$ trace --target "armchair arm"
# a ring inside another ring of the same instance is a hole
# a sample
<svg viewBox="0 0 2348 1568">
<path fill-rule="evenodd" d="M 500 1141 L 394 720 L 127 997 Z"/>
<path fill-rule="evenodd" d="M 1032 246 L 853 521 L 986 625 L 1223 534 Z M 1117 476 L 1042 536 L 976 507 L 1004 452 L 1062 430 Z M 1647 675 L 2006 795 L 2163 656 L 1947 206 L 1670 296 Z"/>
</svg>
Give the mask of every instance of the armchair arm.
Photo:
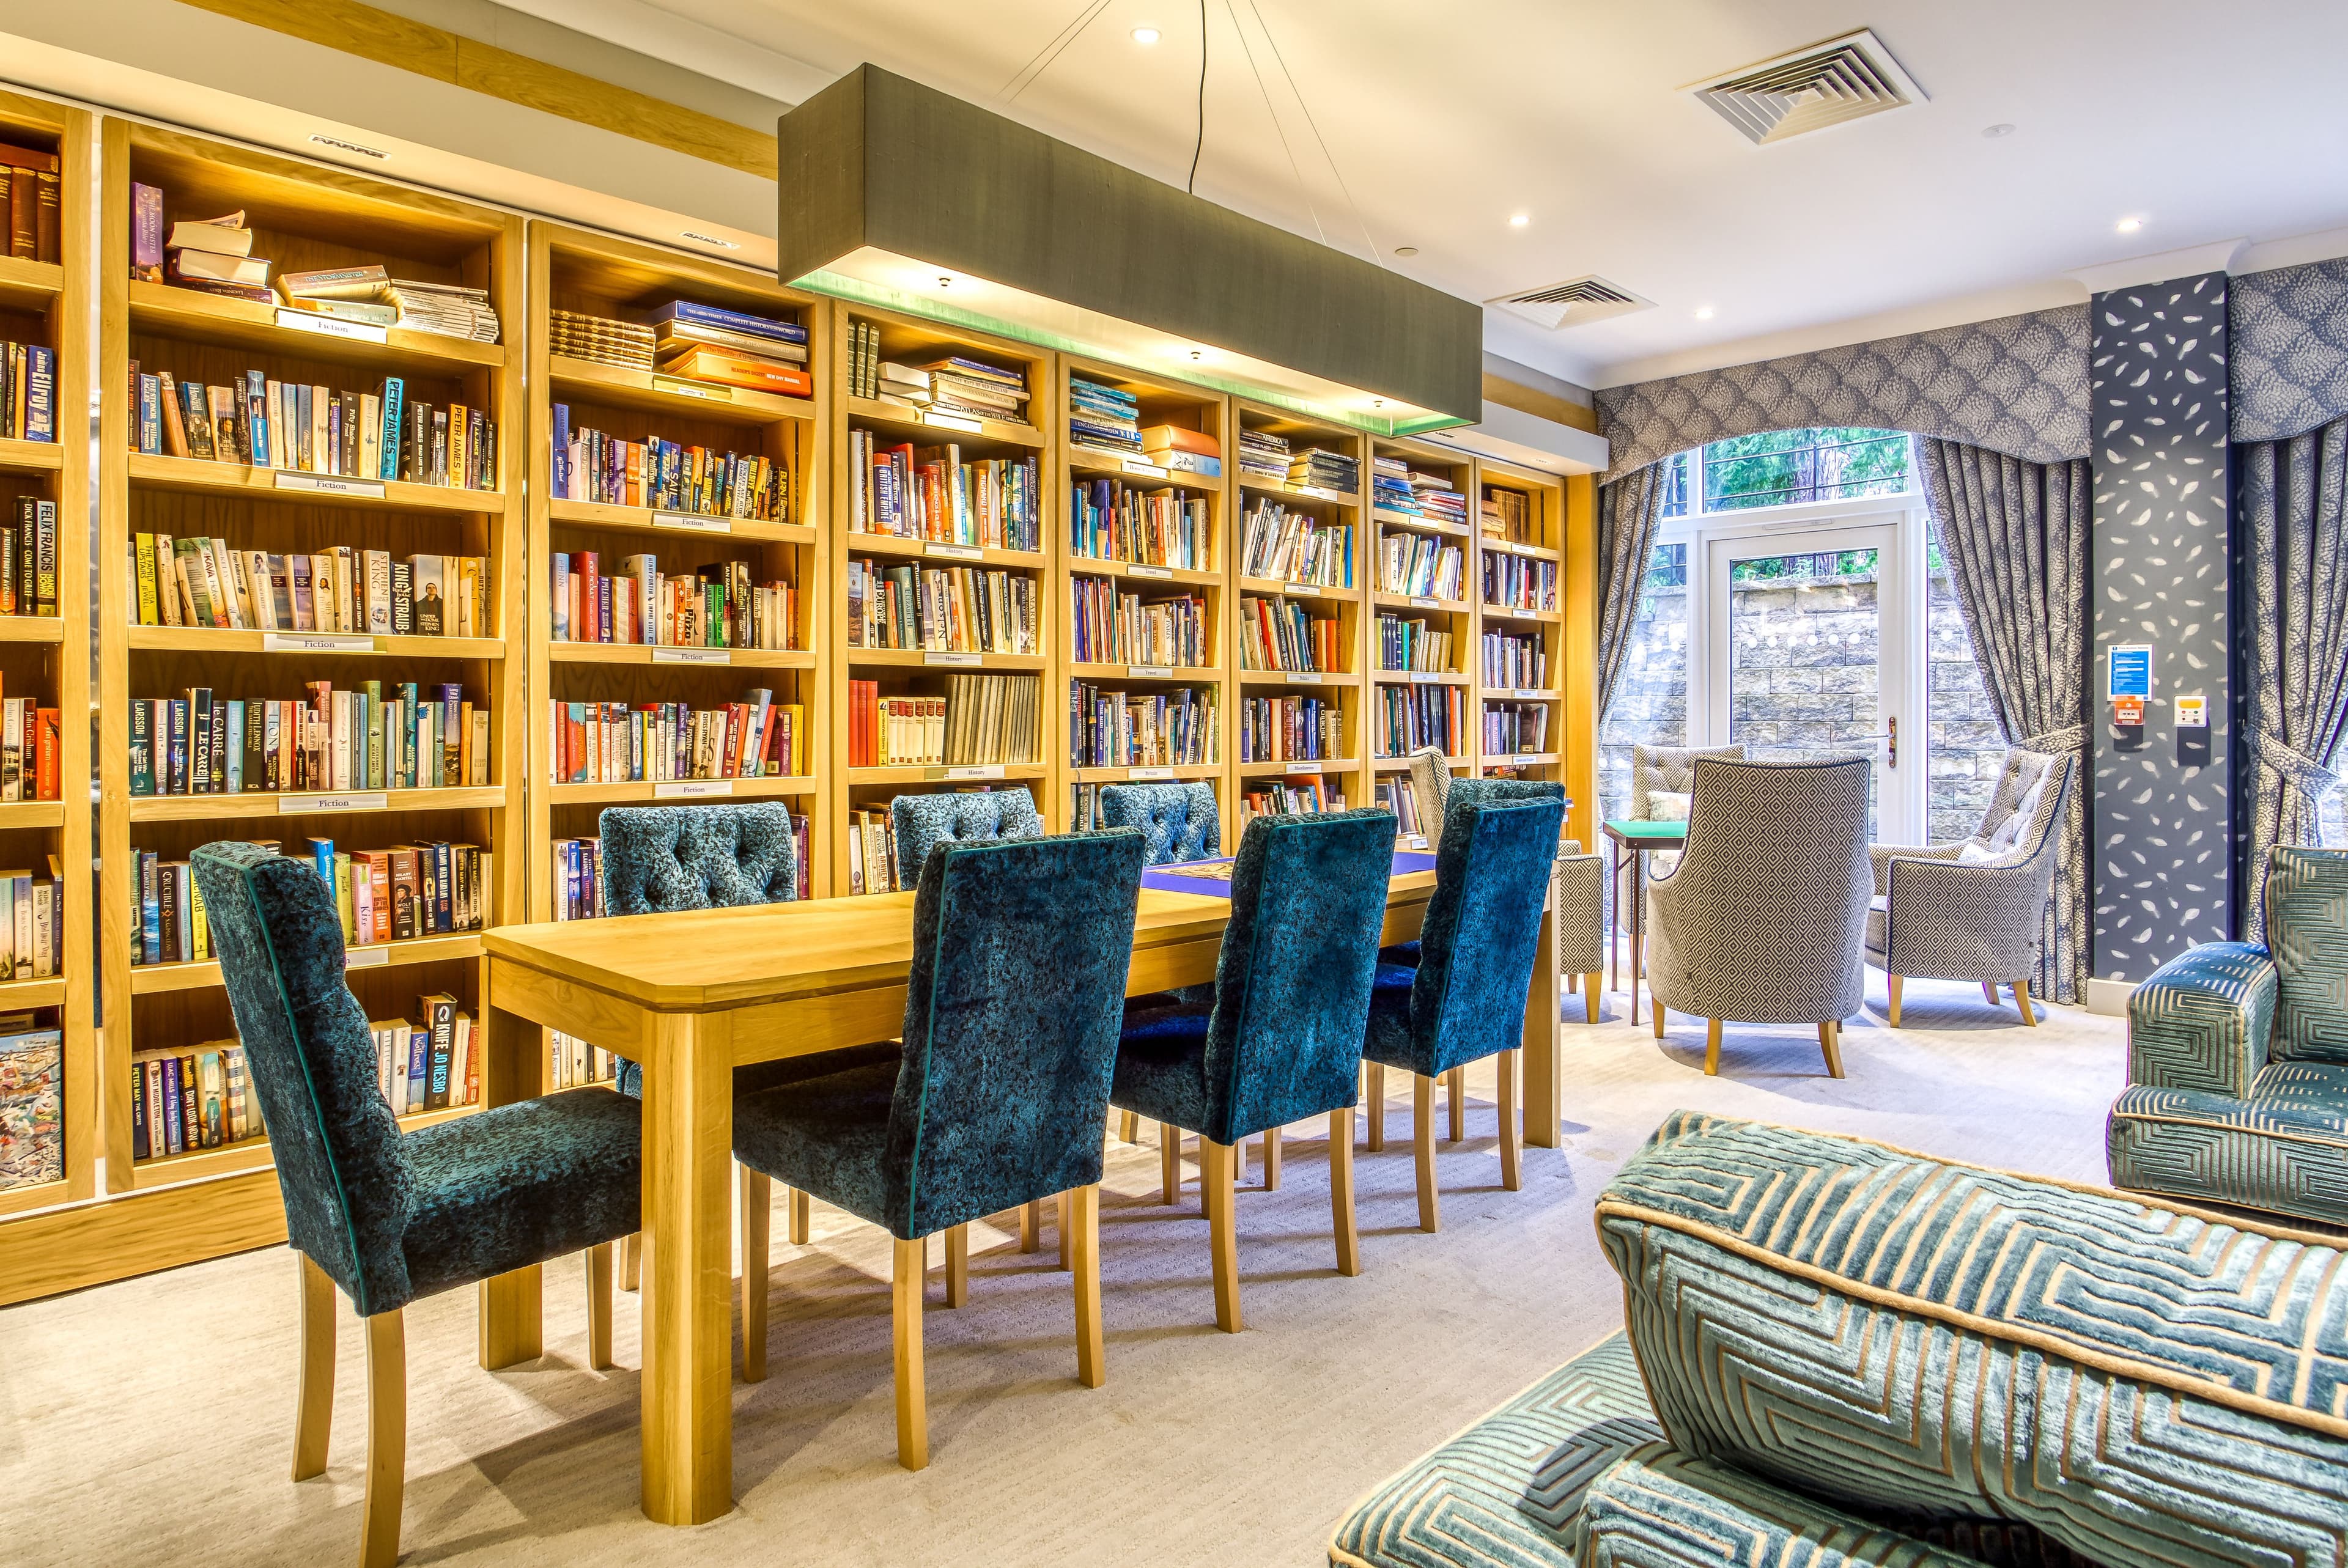
<svg viewBox="0 0 2348 1568">
<path fill-rule="evenodd" d="M 1952 859 L 1962 850 L 1965 840 L 1947 844 L 1920 846 L 1881 845 L 1870 845 L 1869 849 L 1873 878 L 1873 894 L 1878 897 L 1885 896 L 1889 890 L 1890 863 L 1894 857 Z"/>
<path fill-rule="evenodd" d="M 1900 854 L 1885 863 L 1887 894 L 1885 950 L 1888 972 L 1950 979 L 1975 979 L 2003 982 L 2029 978 L 2040 937 L 2050 868 L 2034 858 L 2010 864 L 1973 863 Z"/>
<path fill-rule="evenodd" d="M 2130 1083 L 2164 1088 L 2203 1091 L 2237 1098 L 2246 1097 L 2267 1060 L 2280 975 L 2266 949 L 2252 944 L 2220 942 L 2199 946 L 2165 964 L 2135 990 L 2129 1000 L 2128 1060 Z"/>
<path fill-rule="evenodd" d="M 1604 963 L 1603 897 L 1606 879 L 1606 862 L 1599 856 L 1576 854 L 1560 857 L 1554 869 L 1555 906 L 1552 918 L 1557 936 L 1560 972 L 1594 974 Z"/>
</svg>

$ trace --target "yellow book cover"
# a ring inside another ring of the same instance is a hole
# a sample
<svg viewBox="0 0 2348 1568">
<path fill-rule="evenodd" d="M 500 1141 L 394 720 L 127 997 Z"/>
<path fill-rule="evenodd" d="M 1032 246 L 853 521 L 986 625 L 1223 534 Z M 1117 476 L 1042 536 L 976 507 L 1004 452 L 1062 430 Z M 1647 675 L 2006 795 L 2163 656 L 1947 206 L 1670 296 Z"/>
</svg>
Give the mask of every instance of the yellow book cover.
<svg viewBox="0 0 2348 1568">
<path fill-rule="evenodd" d="M 208 923 L 201 886 L 196 878 L 191 875 L 186 880 L 190 895 L 191 933 L 191 958 L 200 962 L 211 958 Z"/>
</svg>

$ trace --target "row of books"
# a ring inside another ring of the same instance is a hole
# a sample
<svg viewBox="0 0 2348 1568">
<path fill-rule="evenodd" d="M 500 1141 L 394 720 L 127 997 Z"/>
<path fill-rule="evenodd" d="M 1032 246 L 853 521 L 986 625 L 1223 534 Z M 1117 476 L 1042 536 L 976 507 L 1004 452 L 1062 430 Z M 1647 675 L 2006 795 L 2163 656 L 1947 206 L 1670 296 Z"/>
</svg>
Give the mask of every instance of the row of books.
<svg viewBox="0 0 2348 1568">
<path fill-rule="evenodd" d="M 14 259 L 56 265 L 62 261 L 60 232 L 61 196 L 60 161 L 57 152 L 0 141 L 0 219 L 5 219 L 7 241 L 5 253 Z"/>
<path fill-rule="evenodd" d="M 1406 619 L 1381 611 L 1376 621 L 1377 669 L 1393 671 L 1412 671 L 1431 672 L 1450 671 L 1453 668 L 1453 632 L 1436 626 L 1423 618 Z"/>
<path fill-rule="evenodd" d="M 1351 524 L 1334 523 L 1305 511 L 1295 510 L 1273 500 L 1258 500 L 1245 514 L 1241 572 L 1244 577 L 1344 589 L 1354 586 L 1354 529 Z"/>
<path fill-rule="evenodd" d="M 1140 594 L 1121 591 L 1118 579 L 1070 578 L 1072 658 L 1076 661 L 1197 668 L 1213 663 L 1206 601 L 1202 597 L 1184 595 L 1145 601 Z"/>
<path fill-rule="evenodd" d="M 1220 692 L 1214 688 L 1181 688 L 1169 692 L 1138 692 L 1105 689 L 1087 682 L 1071 681 L 1070 705 L 1071 764 L 1076 766 L 1164 766 L 1212 765 L 1220 764 Z"/>
<path fill-rule="evenodd" d="M 848 892 L 850 896 L 900 891 L 892 812 L 887 807 L 852 809 L 845 826 L 850 870 Z"/>
<path fill-rule="evenodd" d="M 7 342 L 0 343 L 0 438 L 51 443 L 57 441 L 56 365 L 54 351 L 44 345 Z"/>
<path fill-rule="evenodd" d="M 1558 563 L 1500 552 L 1488 552 L 1483 555 L 1483 600 L 1488 606 L 1554 611 L 1558 607 Z"/>
<path fill-rule="evenodd" d="M 378 1087 L 395 1115 L 402 1116 L 475 1105 L 479 1102 L 479 1076 L 472 1019 L 449 993 L 421 995 L 417 999 L 418 1021 L 399 1019 L 369 1025 L 376 1053 Z"/>
<path fill-rule="evenodd" d="M 1143 490 L 1116 479 L 1078 480 L 1072 487 L 1069 518 L 1070 555 L 1080 559 L 1107 560 L 1210 571 L 1215 569 L 1210 516 L 1206 497 L 1169 487 Z"/>
<path fill-rule="evenodd" d="M 5 527 L 0 527 L 0 615 L 57 616 L 57 507 L 56 501 L 31 495 L 18 495 Z"/>
<path fill-rule="evenodd" d="M 1466 526 L 1466 499 L 1445 476 L 1412 469 L 1400 458 L 1380 456 L 1373 459 L 1373 506 L 1377 508 L 1422 518 L 1434 523 Z"/>
<path fill-rule="evenodd" d="M 1239 702 L 1239 761 L 1242 763 L 1336 760 L 1344 754 L 1342 710 L 1336 701 L 1311 696 L 1245 697 Z"/>
<path fill-rule="evenodd" d="M 483 409 L 451 404 L 444 408 L 407 398 L 403 377 L 386 377 L 375 392 L 358 392 L 278 381 L 253 368 L 231 385 L 209 385 L 176 379 L 170 371 L 145 372 L 133 360 L 129 375 L 132 449 L 142 454 L 215 461 L 283 471 L 481 490 L 495 489 L 498 482 L 498 425 Z"/>
<path fill-rule="evenodd" d="M 948 676 L 944 695 L 880 695 L 878 681 L 850 681 L 850 767 L 976 766 L 1033 763 L 1038 757 L 1040 680 L 1034 676 L 959 675 Z"/>
<path fill-rule="evenodd" d="M 873 373 L 876 401 L 916 412 L 930 410 L 944 414 L 1029 425 L 1034 424 L 1025 409 L 1029 398 L 1025 372 L 962 355 L 953 355 L 915 366 L 882 359 L 875 362 Z"/>
<path fill-rule="evenodd" d="M 1485 687 L 1524 689 L 1545 688 L 1549 685 L 1546 641 L 1541 637 L 1486 630 L 1481 638 L 1481 669 Z"/>
<path fill-rule="evenodd" d="M 852 648 L 1033 654 L 1040 652 L 1040 586 L 1036 578 L 999 569 L 891 565 L 852 555 L 848 561 L 848 645 Z"/>
<path fill-rule="evenodd" d="M 760 687 L 722 708 L 696 710 L 682 702 L 643 703 L 551 701 L 551 783 L 571 784 L 670 782 L 803 775 L 811 771 L 812 738 L 804 704 L 774 702 L 772 691 Z"/>
<path fill-rule="evenodd" d="M 52 978 L 62 973 L 67 917 L 61 860 L 52 854 L 46 876 L 22 869 L 0 872 L 0 979 L 23 980 Z"/>
<path fill-rule="evenodd" d="M 1462 687 L 1444 685 L 1388 685 L 1375 688 L 1375 702 L 1371 717 L 1375 756 L 1399 759 L 1425 746 L 1436 745 L 1447 756 L 1460 755 L 1466 733 L 1466 697 Z"/>
<path fill-rule="evenodd" d="M 1397 840 L 1424 840 L 1427 820 L 1422 809 L 1413 780 L 1406 774 L 1391 775 L 1377 782 L 1374 788 L 1374 804 L 1389 811 L 1396 817 Z"/>
<path fill-rule="evenodd" d="M 550 313 L 550 352 L 621 369 L 647 372 L 793 397 L 810 397 L 806 328 L 793 322 L 676 299 L 626 318 L 557 310 Z"/>
<path fill-rule="evenodd" d="M 309 864 L 325 884 L 337 911 L 345 947 L 369 946 L 483 928 L 488 922 L 494 873 L 494 856 L 474 845 L 435 840 L 361 851 L 340 850 L 332 839 L 313 839 L 294 858 Z M 200 962 L 213 957 L 201 895 L 187 860 L 166 860 L 154 851 L 136 852 L 131 889 L 139 924 L 129 958 L 134 966 Z M 276 841 L 262 841 L 268 848 L 280 848 Z"/>
<path fill-rule="evenodd" d="M 64 1179 L 63 1092 L 64 1079 L 62 1031 L 56 1028 L 36 1029 L 31 1012 L 17 1012 L 0 1020 L 0 1027 L 9 1031 L 0 1035 L 0 1192 Z"/>
<path fill-rule="evenodd" d="M 654 435 L 641 441 L 625 440 L 592 428 L 572 428 L 570 405 L 555 404 L 552 409 L 551 497 L 560 499 L 652 509 L 665 512 L 760 521 L 782 521 L 788 516 L 790 475 L 788 469 L 763 454 L 737 454 L 676 443 Z"/>
<path fill-rule="evenodd" d="M 133 1051 L 130 1065 L 130 1143 L 134 1161 L 231 1145 L 263 1134 L 261 1100 L 252 1087 L 245 1049 L 234 1040 L 207 1041 L 185 1050 Z"/>
<path fill-rule="evenodd" d="M 138 625 L 434 637 L 483 637 L 490 634 L 489 569 L 485 558 L 422 553 L 396 559 L 387 551 L 334 545 L 314 553 L 235 550 L 225 538 L 139 532 L 129 540 L 129 600 Z"/>
<path fill-rule="evenodd" d="M 958 545 L 1034 551 L 1042 549 L 1040 467 L 1035 456 L 964 461 L 959 445 L 917 447 L 910 444 L 883 445 L 870 430 L 850 429 L 849 436 L 851 489 L 850 530 Z"/>
<path fill-rule="evenodd" d="M 1285 438 L 1272 433 L 1250 427 L 1242 427 L 1240 437 L 1239 463 L 1241 477 L 1270 485 L 1285 485 L 1291 466 L 1291 448 Z"/>
<path fill-rule="evenodd" d="M 132 699 L 129 710 L 129 793 L 135 797 L 247 793 L 299 793 L 487 786 L 491 776 L 490 711 L 467 698 L 458 683 L 420 689 L 414 682 L 395 685 L 386 698 L 382 682 L 369 681 L 359 690 L 336 691 L 326 682 L 309 682 L 303 701 L 220 699 L 211 688 L 189 688 L 180 699 Z"/>
<path fill-rule="evenodd" d="M 714 563 L 675 577 L 662 571 L 656 555 L 643 552 L 622 559 L 618 576 L 603 572 L 604 559 L 597 551 L 550 554 L 551 638 L 553 641 L 660 646 L 786 650 L 799 647 L 800 591 L 788 581 L 754 582 L 752 564 L 742 560 Z"/>
<path fill-rule="evenodd" d="M 1480 531 L 1485 538 L 1538 546 L 1546 542 L 1535 537 L 1530 497 L 1526 492 L 1487 485 L 1482 495 L 1479 514 Z"/>
<path fill-rule="evenodd" d="M 1332 672 L 1343 670 L 1347 661 L 1341 621 L 1334 616 L 1313 617 L 1300 603 L 1282 597 L 1250 597 L 1244 600 L 1241 620 L 1240 660 L 1241 670 Z"/>
<path fill-rule="evenodd" d="M 35 699 L 10 698 L 0 701 L 0 802 L 46 801 L 61 799 L 60 711 L 54 707 L 41 707 Z"/>
<path fill-rule="evenodd" d="M 1380 589 L 1390 593 L 1457 600 L 1462 597 L 1465 557 L 1462 548 L 1437 538 L 1403 532 L 1387 532 L 1380 539 Z"/>
<path fill-rule="evenodd" d="M 544 1087 L 550 1091 L 615 1081 L 623 1059 L 589 1042 L 551 1030 L 548 1033 L 548 1062 Z"/>
<path fill-rule="evenodd" d="M 1068 425 L 1070 438 L 1076 443 L 1138 454 L 1143 452 L 1144 445 L 1138 422 L 1139 409 L 1138 397 L 1122 389 L 1072 375 L 1069 382 Z"/>
<path fill-rule="evenodd" d="M 1251 784 L 1240 799 L 1240 822 L 1243 830 L 1246 823 L 1260 815 L 1315 815 L 1349 810 L 1344 793 L 1331 789 L 1325 780 L 1317 774 L 1287 780 Z"/>
<path fill-rule="evenodd" d="M 1482 749 L 1487 754 L 1507 753 L 1545 753 L 1548 749 L 1550 704 L 1540 702 L 1514 703 L 1487 702 L 1482 716 Z"/>
</svg>

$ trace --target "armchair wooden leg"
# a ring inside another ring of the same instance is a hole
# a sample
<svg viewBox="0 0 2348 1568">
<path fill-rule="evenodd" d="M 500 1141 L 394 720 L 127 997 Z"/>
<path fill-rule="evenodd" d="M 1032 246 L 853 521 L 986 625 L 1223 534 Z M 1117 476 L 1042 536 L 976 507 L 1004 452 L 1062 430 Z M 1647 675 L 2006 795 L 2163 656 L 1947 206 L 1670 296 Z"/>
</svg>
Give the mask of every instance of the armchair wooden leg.
<svg viewBox="0 0 2348 1568">
<path fill-rule="evenodd" d="M 742 1323 L 742 1378 L 750 1384 L 763 1381 L 767 1374 L 766 1362 L 772 1197 L 771 1178 L 746 1165 L 737 1165 L 741 1225 L 742 1270 L 740 1279 L 740 1309 Z"/>
<path fill-rule="evenodd" d="M 1517 1087 L 1519 1050 L 1509 1050 L 1497 1054 L 1498 1132 L 1502 1184 L 1506 1191 L 1521 1191 L 1521 1153 L 1517 1106 Z"/>
<path fill-rule="evenodd" d="M 1584 996 L 1586 1021 L 1593 1024 L 1600 1021 L 1600 973 L 1594 971 L 1585 976 Z"/>
<path fill-rule="evenodd" d="M 1235 1334 L 1242 1329 L 1236 1255 L 1233 1147 L 1201 1137 L 1202 1181 L 1210 1231 L 1210 1258 L 1218 1328 Z"/>
<path fill-rule="evenodd" d="M 1365 1148 L 1372 1153 L 1383 1152 L 1385 1140 L 1386 1102 L 1385 1082 L 1385 1068 L 1382 1063 L 1371 1062 L 1366 1067 L 1367 1084 L 1364 1097 L 1368 1119 L 1365 1138 Z"/>
<path fill-rule="evenodd" d="M 297 1252 L 300 1303 L 300 1345 L 295 1440 L 291 1479 L 297 1482 L 320 1475 L 325 1468 L 330 1436 L 335 1366 L 335 1285 L 329 1276 L 307 1255 Z"/>
<path fill-rule="evenodd" d="M 1818 1024 L 1819 1040 L 1829 1074 L 1833 1078 L 1841 1080 L 1845 1075 L 1839 1051 L 1839 1025 L 1838 1021 L 1829 1020 Z"/>
<path fill-rule="evenodd" d="M 1707 1021 L 1705 1071 L 1707 1075 L 1717 1075 L 1722 1039 L 1722 1020 L 1710 1018 Z"/>
<path fill-rule="evenodd" d="M 1058 1267 L 1065 1272 L 1073 1267 L 1072 1235 L 1072 1209 L 1071 1201 L 1067 1194 L 1064 1193 L 1057 1196 L 1055 1222 L 1056 1235 Z"/>
<path fill-rule="evenodd" d="M 811 1196 L 803 1190 L 791 1189 L 788 1195 L 788 1239 L 793 1245 L 808 1245 L 811 1231 Z"/>
<path fill-rule="evenodd" d="M 2013 991 L 2018 1009 L 2025 1025 L 2035 1027 L 2037 1020 L 2032 1005 L 2027 981 L 2015 981 L 2013 985 Z"/>
<path fill-rule="evenodd" d="M 1345 1106 L 1329 1112 L 1329 1141 L 1331 1169 L 1330 1184 L 1338 1272 L 1343 1276 L 1356 1276 L 1360 1272 L 1358 1236 L 1354 1185 L 1354 1109 Z"/>
<path fill-rule="evenodd" d="M 1421 1230 L 1432 1233 L 1439 1229 L 1439 1211 L 1436 1175 L 1434 1132 L 1434 1077 L 1413 1073 L 1414 1137 L 1418 1206 Z"/>
<path fill-rule="evenodd" d="M 642 1238 L 641 1233 L 632 1233 L 621 1240 L 618 1263 L 619 1288 L 631 1292 L 640 1289 Z"/>
<path fill-rule="evenodd" d="M 1565 977 L 1566 988 L 1568 994 L 1571 994 L 1577 988 L 1579 981 L 1578 974 L 1569 972 Z"/>
<path fill-rule="evenodd" d="M 1042 1225 L 1042 1205 L 1040 1201 L 1032 1201 L 1021 1206 L 1019 1213 L 1020 1237 L 1019 1244 L 1022 1254 L 1032 1254 L 1039 1249 Z"/>
<path fill-rule="evenodd" d="M 360 1568 L 393 1568 L 399 1555 L 407 1427 L 407 1392 L 403 1312 L 396 1310 L 365 1318 L 368 1393 L 368 1436 Z"/>
<path fill-rule="evenodd" d="M 613 1262 L 612 1244 L 604 1243 L 586 1249 L 585 1276 L 588 1312 L 588 1359 L 591 1369 L 607 1370 L 613 1365 L 612 1350 L 613 1331 Z"/>
<path fill-rule="evenodd" d="M 950 1227 L 945 1234 L 945 1305 L 950 1308 L 959 1308 L 965 1305 L 968 1292 L 968 1262 L 969 1231 L 967 1223 Z M 1066 1214 L 1066 1200 L 1063 1199 L 1063 1214 Z"/>
<path fill-rule="evenodd" d="M 918 1471 L 929 1464 L 922 1348 L 927 1239 L 894 1241 L 892 1266 L 892 1338 L 898 1448 L 901 1466 Z"/>
<path fill-rule="evenodd" d="M 1281 1182 L 1282 1150 L 1282 1128 L 1275 1126 L 1266 1130 L 1263 1135 L 1264 1186 L 1267 1192 L 1278 1190 Z"/>
<path fill-rule="evenodd" d="M 1248 1178 L 1247 1140 L 1238 1138 L 1230 1146 L 1231 1153 L 1232 1178 L 1234 1186 L 1244 1185 Z"/>
<path fill-rule="evenodd" d="M 1998 993 L 1998 988 L 1994 982 L 1983 981 L 1981 986 L 1986 1000 L 1989 1004 L 1994 1006 L 1999 1004 L 2001 999 Z"/>
<path fill-rule="evenodd" d="M 1181 1163 L 1181 1130 L 1169 1122 L 1159 1122 L 1159 1128 L 1161 1164 L 1161 1202 L 1169 1207 L 1179 1204 L 1182 1184 Z"/>
<path fill-rule="evenodd" d="M 1453 1068 L 1444 1077 L 1448 1115 L 1447 1141 L 1457 1143 L 1464 1141 L 1466 1118 L 1465 1067 Z"/>
<path fill-rule="evenodd" d="M 1127 1109 L 1120 1114 L 1120 1136 L 1122 1142 L 1130 1144 L 1138 1143 L 1139 1120 L 1137 1112 Z"/>
<path fill-rule="evenodd" d="M 1667 1025 L 1667 1009 L 1659 1002 L 1654 1000 L 1651 992 L 1650 1002 L 1654 1037 L 1660 1040 L 1664 1038 Z"/>
<path fill-rule="evenodd" d="M 1890 1027 L 1896 1029 L 1900 1026 L 1901 1019 L 1902 976 L 1887 974 L 1888 1010 L 1888 1021 Z"/>
<path fill-rule="evenodd" d="M 1098 1185 L 1091 1184 L 1075 1189 L 1069 1196 L 1074 1214 L 1074 1285 L 1079 1384 L 1086 1388 L 1099 1388 L 1105 1380 L 1105 1370 L 1099 1270 Z"/>
</svg>

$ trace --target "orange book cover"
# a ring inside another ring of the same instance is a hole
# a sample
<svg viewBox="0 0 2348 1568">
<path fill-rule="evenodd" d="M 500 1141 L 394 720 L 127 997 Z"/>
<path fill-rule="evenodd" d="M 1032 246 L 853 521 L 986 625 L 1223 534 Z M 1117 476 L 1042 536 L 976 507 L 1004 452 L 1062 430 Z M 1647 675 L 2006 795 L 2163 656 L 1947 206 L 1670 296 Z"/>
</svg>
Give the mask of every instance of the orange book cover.
<svg viewBox="0 0 2348 1568">
<path fill-rule="evenodd" d="M 61 799 L 60 750 L 61 737 L 59 710 L 44 707 L 36 712 L 36 800 L 52 801 Z"/>
<path fill-rule="evenodd" d="M 1159 425 L 1141 430 L 1141 441 L 1145 450 L 1174 450 L 1192 453 L 1207 456 L 1220 456 L 1220 444 L 1216 437 L 1205 433 L 1169 425 Z"/>
<path fill-rule="evenodd" d="M 661 367 L 664 374 L 787 396 L 806 397 L 812 395 L 812 378 L 803 370 L 746 355 L 736 354 L 703 345 L 675 357 Z"/>
</svg>

